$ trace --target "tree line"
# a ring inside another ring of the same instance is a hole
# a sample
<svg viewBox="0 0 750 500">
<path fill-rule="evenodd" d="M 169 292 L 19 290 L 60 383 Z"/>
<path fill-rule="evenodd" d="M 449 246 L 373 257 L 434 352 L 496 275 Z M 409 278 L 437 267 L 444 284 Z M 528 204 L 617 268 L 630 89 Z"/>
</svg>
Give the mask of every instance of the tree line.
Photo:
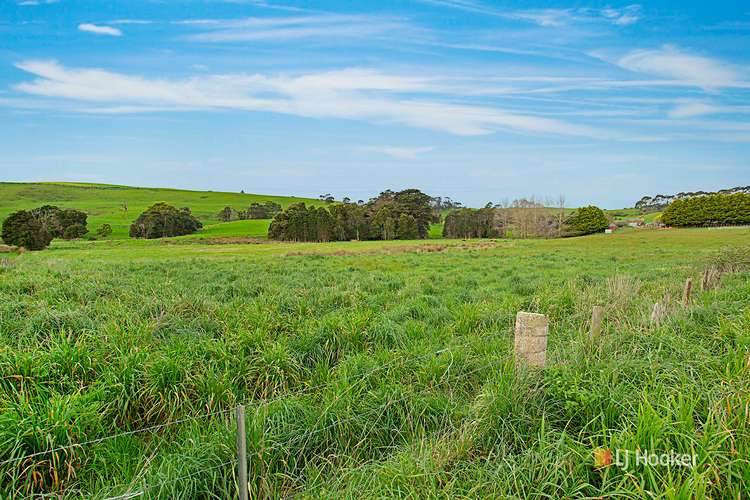
<svg viewBox="0 0 750 500">
<path fill-rule="evenodd" d="M 564 205 L 564 199 L 561 199 L 559 207 L 554 208 L 530 199 L 521 199 L 505 205 L 488 205 L 480 209 L 464 208 L 450 212 L 445 218 L 442 235 L 447 238 L 548 238 L 584 235 L 603 231 L 608 227 L 609 222 L 604 212 L 596 206 L 581 207 L 568 215 Z"/>
<path fill-rule="evenodd" d="M 271 219 L 282 210 L 281 205 L 275 202 L 268 201 L 251 203 L 246 210 L 235 210 L 234 208 L 227 206 L 220 211 L 217 217 L 221 222 L 228 222 L 238 220 Z"/>
<path fill-rule="evenodd" d="M 681 226 L 685 227 L 694 226 L 729 225 L 737 225 L 750 224 L 750 194 L 740 192 L 733 194 L 717 194 L 680 199 L 673 201 L 662 214 L 661 222 L 669 226 Z"/>
<path fill-rule="evenodd" d="M 414 239 L 426 238 L 429 232 L 430 223 L 434 220 L 432 198 L 417 189 L 407 189 L 396 192 L 387 190 L 365 203 L 343 203 L 331 204 L 327 207 L 314 207 L 301 203 L 294 204 L 275 216 L 269 228 L 269 238 L 286 241 L 312 241 L 323 242 L 332 241 Z"/>
<path fill-rule="evenodd" d="M 565 198 L 545 203 L 525 198 L 508 203 L 489 204 L 479 209 L 467 208 L 449 198 L 430 197 L 416 188 L 399 191 L 386 190 L 368 201 L 353 203 L 347 198 L 342 202 L 329 202 L 330 195 L 325 195 L 326 206 L 309 206 L 304 203 L 296 203 L 283 210 L 279 204 L 271 201 L 252 203 L 246 210 L 238 211 L 226 206 L 219 214 L 219 219 L 225 221 L 242 219 L 272 219 L 268 235 L 271 239 L 290 241 L 325 241 L 419 239 L 428 237 L 430 223 L 441 222 L 443 211 L 450 211 L 444 218 L 443 236 L 447 238 L 547 238 L 584 235 L 603 231 L 610 224 L 605 213 L 596 206 L 583 207 L 571 212 L 565 208 Z M 2 240 L 7 244 L 32 250 L 45 249 L 54 238 L 75 239 L 88 235 L 86 212 L 46 205 L 30 210 L 20 210 L 9 215 L 2 223 Z M 697 226 L 727 224 L 750 224 L 750 193 L 710 195 L 676 200 L 662 214 L 662 223 L 673 226 Z M 179 209 L 165 203 L 156 203 L 143 212 L 130 226 L 129 235 L 134 238 L 160 238 L 191 234 L 204 227 L 187 206 Z M 102 224 L 96 231 L 96 236 L 105 237 L 113 233 L 110 224 Z"/>
</svg>

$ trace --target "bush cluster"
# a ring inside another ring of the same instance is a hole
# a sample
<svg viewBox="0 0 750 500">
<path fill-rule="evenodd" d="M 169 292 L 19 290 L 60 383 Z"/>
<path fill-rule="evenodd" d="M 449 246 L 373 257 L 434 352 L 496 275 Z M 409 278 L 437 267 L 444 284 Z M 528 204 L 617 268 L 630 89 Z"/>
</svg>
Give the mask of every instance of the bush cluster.
<svg viewBox="0 0 750 500">
<path fill-rule="evenodd" d="M 47 230 L 39 219 L 30 212 L 22 210 L 13 213 L 4 220 L 2 228 L 2 239 L 7 244 L 19 247 L 23 247 L 29 250 L 41 250 L 47 247 L 53 238 L 52 234 Z"/>
<path fill-rule="evenodd" d="M 228 222 L 237 220 L 271 219 L 282 210 L 281 204 L 270 201 L 254 202 L 250 204 L 247 210 L 236 210 L 228 206 L 223 208 L 218 215 L 218 219 L 223 222 Z"/>
<path fill-rule="evenodd" d="M 446 216 L 443 228 L 443 236 L 447 238 L 490 238 L 505 237 L 528 238 L 548 238 L 583 235 L 602 231 L 608 227 L 607 217 L 602 210 L 594 206 L 582 207 L 566 218 L 564 209 L 547 207 L 540 203 L 530 200 L 520 199 L 504 207 L 489 204 L 481 209 L 464 208 L 451 212 Z"/>
<path fill-rule="evenodd" d="M 54 238 L 73 239 L 83 237 L 87 232 L 87 213 L 73 209 L 61 209 L 55 206 L 46 205 L 27 211 L 23 210 L 12 213 L 9 217 L 4 220 L 2 228 L 2 238 L 5 243 L 30 250 L 40 250 L 46 248 Z"/>
<path fill-rule="evenodd" d="M 113 231 L 111 225 L 106 223 L 104 223 L 97 229 L 96 234 L 98 236 L 102 238 L 105 238 L 111 235 Z"/>
<path fill-rule="evenodd" d="M 591 234 L 604 231 L 608 227 L 609 223 L 607 217 L 601 209 L 595 206 L 587 206 L 578 209 L 565 221 L 566 225 L 569 229 L 568 235 L 582 235 Z"/>
<path fill-rule="evenodd" d="M 288 241 L 329 241 L 368 240 L 417 239 L 426 238 L 432 217 L 431 198 L 417 189 L 407 189 L 399 192 L 385 191 L 365 204 L 342 203 L 332 204 L 328 207 L 308 207 L 303 203 L 294 204 L 275 216 L 269 228 L 269 238 Z"/>
<path fill-rule="evenodd" d="M 62 235 L 63 239 L 67 240 L 71 240 L 81 238 L 88 233 L 88 229 L 83 225 L 79 223 L 75 223 L 65 228 Z"/>
<path fill-rule="evenodd" d="M 202 228 L 202 223 L 195 217 L 191 213 L 190 208 L 184 208 L 178 209 L 165 203 L 156 203 L 140 215 L 130 227 L 130 237 L 152 239 L 156 238 L 169 237 L 191 234 Z"/>
<path fill-rule="evenodd" d="M 662 215 L 661 220 L 664 224 L 671 226 L 700 226 L 723 225 L 737 225 L 750 224 L 750 194 L 739 193 L 729 195 L 719 194 L 676 200 L 669 205 Z"/>
<path fill-rule="evenodd" d="M 480 209 L 462 208 L 447 215 L 444 222 L 443 231 L 443 236 L 447 238 L 492 238 L 502 236 L 502 228 L 498 227 L 496 221 L 498 210 L 490 207 Z"/>
</svg>

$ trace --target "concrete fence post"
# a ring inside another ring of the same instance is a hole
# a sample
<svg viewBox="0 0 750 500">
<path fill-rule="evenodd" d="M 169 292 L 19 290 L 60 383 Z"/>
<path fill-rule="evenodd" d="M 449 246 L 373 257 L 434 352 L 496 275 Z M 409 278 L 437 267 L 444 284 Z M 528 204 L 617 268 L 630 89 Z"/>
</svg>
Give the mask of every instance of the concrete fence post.
<svg viewBox="0 0 750 500">
<path fill-rule="evenodd" d="M 601 333 L 602 327 L 603 307 L 598 305 L 593 307 L 591 320 L 590 333 L 590 339 L 594 339 L 598 338 Z"/>
<path fill-rule="evenodd" d="M 248 488 L 247 465 L 246 443 L 245 420 L 245 405 L 239 405 L 236 409 L 237 437 L 237 457 L 239 500 L 248 500 Z"/>
<path fill-rule="evenodd" d="M 537 367 L 544 367 L 546 364 L 546 356 L 549 325 L 549 321 L 547 316 L 542 314 L 523 312 L 517 312 L 515 328 L 515 357 L 517 366 L 523 363 Z"/>
<path fill-rule="evenodd" d="M 653 307 L 650 319 L 651 319 L 651 323 L 658 327 L 661 325 L 662 320 L 665 313 L 665 308 L 660 302 L 656 302 Z"/>
</svg>

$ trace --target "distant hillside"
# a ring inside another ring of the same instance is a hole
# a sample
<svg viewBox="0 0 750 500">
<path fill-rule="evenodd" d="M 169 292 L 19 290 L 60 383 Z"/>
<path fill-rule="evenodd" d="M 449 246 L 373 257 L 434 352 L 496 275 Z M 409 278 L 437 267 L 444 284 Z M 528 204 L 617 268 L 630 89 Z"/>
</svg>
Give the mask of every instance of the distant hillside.
<svg viewBox="0 0 750 500">
<path fill-rule="evenodd" d="M 205 226 L 201 234 L 225 233 L 230 225 L 233 230 L 233 236 L 265 236 L 269 221 L 240 221 L 218 225 L 217 213 L 227 205 L 237 209 L 245 209 L 250 203 L 260 201 L 274 201 L 285 207 L 292 203 L 301 201 L 319 206 L 321 201 L 316 199 L 208 191 L 195 191 L 161 188 L 145 188 L 99 184 L 53 182 L 37 183 L 18 183 L 0 182 L 0 222 L 13 211 L 32 208 L 47 204 L 83 210 L 89 215 L 89 229 L 93 231 L 101 224 L 106 223 L 112 225 L 114 238 L 127 237 L 129 226 L 144 209 L 156 202 L 162 201 L 178 207 L 189 207 Z"/>
<path fill-rule="evenodd" d="M 635 208 L 643 210 L 658 210 L 664 208 L 676 200 L 715 194 L 732 194 L 740 192 L 750 194 L 750 185 L 743 187 L 736 187 L 713 192 L 698 191 L 696 192 L 681 192 L 674 195 L 666 195 L 658 194 L 653 197 L 645 196 L 635 204 Z"/>
</svg>

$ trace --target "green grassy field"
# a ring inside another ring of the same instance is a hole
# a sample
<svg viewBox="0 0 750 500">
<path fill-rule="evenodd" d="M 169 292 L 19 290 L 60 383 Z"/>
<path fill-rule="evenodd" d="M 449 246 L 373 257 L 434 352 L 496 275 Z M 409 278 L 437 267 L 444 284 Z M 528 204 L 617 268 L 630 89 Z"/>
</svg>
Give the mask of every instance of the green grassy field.
<svg viewBox="0 0 750 500">
<path fill-rule="evenodd" d="M 91 232 L 104 223 L 110 224 L 114 230 L 111 238 L 127 238 L 130 225 L 143 211 L 154 203 L 162 201 L 178 207 L 189 207 L 206 227 L 200 234 L 207 236 L 265 237 L 269 221 L 240 221 L 229 227 L 217 226 L 217 213 L 226 206 L 238 209 L 246 209 L 251 202 L 274 201 L 285 207 L 292 203 L 303 201 L 309 204 L 320 205 L 321 201 L 313 199 L 250 194 L 153 188 L 143 188 L 98 184 L 74 183 L 11 183 L 1 182 L 0 187 L 0 222 L 12 211 L 34 208 L 45 204 L 56 205 L 62 208 L 73 208 L 85 211 L 89 215 L 88 225 Z"/>
<path fill-rule="evenodd" d="M 750 488 L 750 277 L 745 256 L 725 252 L 723 247 L 748 247 L 750 229 L 645 230 L 560 240 L 375 242 L 316 244 L 216 244 L 193 237 L 158 241 L 55 241 L 47 251 L 8 256 L 0 268 L 0 463 L 0 494 L 2 498 L 49 492 L 64 498 L 98 498 L 143 491 L 141 498 L 227 498 L 235 494 L 233 407 L 246 402 L 251 497 L 353 498 L 430 497 L 570 498 L 574 497 L 741 498 Z M 547 370 L 516 371 L 513 360 L 513 323 L 518 310 L 546 313 L 551 321 Z M 696 467 L 652 466 L 594 468 L 592 450 L 599 448 L 695 454 Z M 722 253 L 738 268 L 711 291 L 696 290 L 689 308 L 678 304 L 685 278 L 694 279 Z M 605 305 L 604 333 L 597 343 L 588 341 L 587 321 L 595 304 Z M 666 303 L 667 315 L 659 327 L 648 320 L 656 300 Z M 25 459 L 30 454 L 92 440 L 102 440 Z"/>
<path fill-rule="evenodd" d="M 615 221 L 631 221 L 640 220 L 646 223 L 653 223 L 657 218 L 661 216 L 662 212 L 651 212 L 643 215 L 640 210 L 636 208 L 623 208 L 625 209 L 606 210 L 605 212 L 609 214 Z"/>
</svg>

